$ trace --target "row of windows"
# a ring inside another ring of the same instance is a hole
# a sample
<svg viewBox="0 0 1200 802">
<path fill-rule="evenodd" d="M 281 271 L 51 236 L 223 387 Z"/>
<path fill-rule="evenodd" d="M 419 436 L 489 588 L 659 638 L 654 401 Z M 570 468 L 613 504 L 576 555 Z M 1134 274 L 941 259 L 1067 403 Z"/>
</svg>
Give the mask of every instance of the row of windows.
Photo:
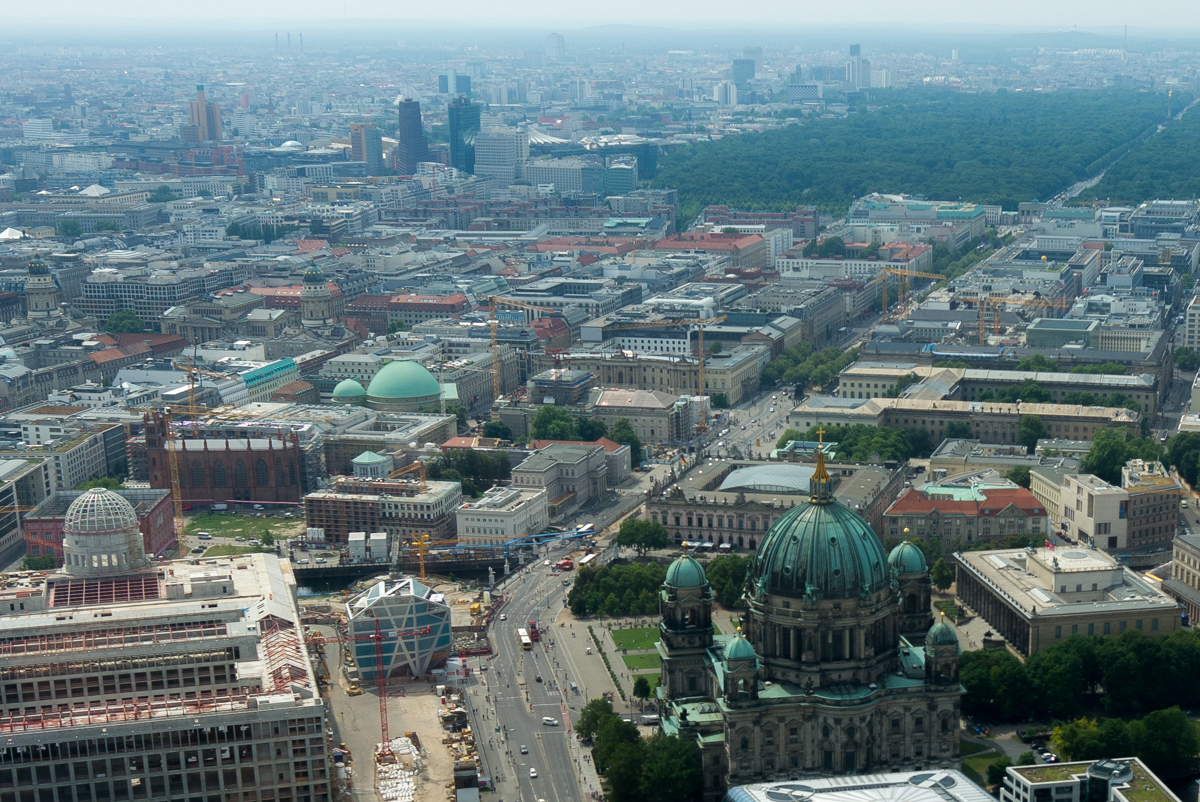
<svg viewBox="0 0 1200 802">
<path fill-rule="evenodd" d="M 1102 622 L 1102 635 L 1112 635 L 1112 622 Z M 1097 635 L 1097 626 L 1094 622 L 1086 625 L 1086 631 L 1088 635 Z M 1159 619 L 1150 619 L 1150 632 L 1157 632 L 1159 628 Z M 1060 640 L 1063 636 L 1063 625 L 1055 625 L 1055 638 Z M 1080 634 L 1080 624 L 1071 624 L 1070 629 L 1070 635 Z M 1125 632 L 1128 627 L 1128 621 L 1119 621 L 1118 632 Z M 1136 631 L 1143 631 L 1143 620 L 1138 619 L 1134 622 Z"/>
<path fill-rule="evenodd" d="M 222 460 L 215 460 L 212 464 L 211 472 L 212 482 L 211 486 L 215 488 L 227 488 L 227 473 Z M 194 460 L 190 470 L 191 487 L 207 487 L 204 465 L 200 460 Z M 248 475 L 246 465 L 239 457 L 234 464 L 234 487 L 248 487 Z M 267 486 L 271 484 L 267 462 L 260 458 L 255 465 L 256 486 Z M 284 467 L 282 459 L 276 457 L 275 464 L 276 485 L 283 485 Z M 287 485 L 296 484 L 295 465 L 289 460 L 287 467 Z"/>
</svg>

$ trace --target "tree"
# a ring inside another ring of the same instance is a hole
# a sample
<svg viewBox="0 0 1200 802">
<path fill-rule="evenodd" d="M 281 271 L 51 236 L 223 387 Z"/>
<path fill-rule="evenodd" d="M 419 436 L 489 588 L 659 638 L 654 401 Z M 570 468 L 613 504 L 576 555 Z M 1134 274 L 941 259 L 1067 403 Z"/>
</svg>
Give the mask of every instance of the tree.
<svg viewBox="0 0 1200 802">
<path fill-rule="evenodd" d="M 593 442 L 607 435 L 607 426 L 601 421 L 576 416 L 575 421 L 576 432 L 580 440 L 587 442 Z"/>
<path fill-rule="evenodd" d="M 735 555 L 720 555 L 711 560 L 706 569 L 706 576 L 716 601 L 727 609 L 737 609 L 743 607 L 742 596 L 745 586 L 745 580 L 752 558 Z"/>
<path fill-rule="evenodd" d="M 611 702 L 608 698 L 596 698 L 591 700 L 583 707 L 575 729 L 582 740 L 592 740 L 598 732 L 601 723 L 608 718 L 616 715 Z"/>
<path fill-rule="evenodd" d="M 455 416 L 458 429 L 463 429 L 467 427 L 467 409 L 460 403 L 455 402 L 446 404 L 445 412 Z"/>
<path fill-rule="evenodd" d="M 260 540 L 262 547 L 269 549 L 274 548 L 276 542 L 275 538 L 271 533 L 263 534 Z"/>
<path fill-rule="evenodd" d="M 1136 754 L 1148 764 L 1152 770 L 1161 773 L 1178 769 L 1191 764 L 1200 750 L 1196 729 L 1179 706 L 1149 713 L 1144 718 L 1129 725 L 1129 733 Z"/>
<path fill-rule="evenodd" d="M 1052 360 L 1041 354 L 1034 354 L 1018 362 L 1014 369 L 1018 371 L 1035 372 L 1057 372 L 1057 364 Z"/>
<path fill-rule="evenodd" d="M 1021 752 L 1018 757 L 1015 764 L 1017 766 L 1036 765 L 1036 761 L 1032 751 Z"/>
<path fill-rule="evenodd" d="M 1032 455 L 1035 451 L 1038 440 L 1046 437 L 1046 430 L 1041 418 L 1035 415 L 1021 415 L 1019 425 L 1017 439 L 1020 444 L 1026 446 L 1027 452 Z"/>
<path fill-rule="evenodd" d="M 551 405 L 544 405 L 538 411 L 534 418 L 531 430 L 532 439 L 536 439 L 574 441 L 579 439 L 575 426 L 574 421 L 568 412 L 558 407 Z"/>
<path fill-rule="evenodd" d="M 643 700 L 649 697 L 651 691 L 649 682 L 646 677 L 642 675 L 638 675 L 633 685 L 632 691 L 634 696 Z"/>
<path fill-rule="evenodd" d="M 95 477 L 79 484 L 75 489 L 85 491 L 94 488 L 101 488 L 109 490 L 118 490 L 125 487 L 117 477 Z"/>
<path fill-rule="evenodd" d="M 44 571 L 53 570 L 56 566 L 56 560 L 53 555 L 33 556 L 26 554 L 22 559 L 22 564 L 23 570 L 32 571 Z"/>
<path fill-rule="evenodd" d="M 1093 474 L 1111 484 L 1118 486 L 1121 480 L 1121 469 L 1129 459 L 1142 459 L 1148 461 L 1156 461 L 1162 459 L 1164 451 L 1158 443 L 1148 438 L 1133 437 L 1125 428 L 1106 427 L 1095 431 L 1090 449 L 1081 462 L 1080 468 L 1083 472 Z M 1181 441 L 1181 445 L 1191 441 Z"/>
<path fill-rule="evenodd" d="M 944 436 L 948 439 L 974 439 L 975 436 L 972 428 L 969 423 L 955 421 L 947 425 Z"/>
<path fill-rule="evenodd" d="M 1176 367 L 1185 372 L 1192 373 L 1200 369 L 1200 354 L 1191 348 L 1185 346 L 1176 349 L 1174 353 L 1174 359 Z"/>
<path fill-rule="evenodd" d="M 1024 466 L 1019 466 L 1012 469 L 1006 474 L 1006 478 L 1024 488 L 1028 489 L 1031 483 L 1030 472 L 1029 468 Z"/>
<path fill-rule="evenodd" d="M 508 425 L 500 421 L 488 421 L 483 424 L 482 433 L 484 437 L 493 438 L 503 440 L 511 440 L 512 436 L 512 430 Z"/>
<path fill-rule="evenodd" d="M 397 319 L 398 320 L 391 321 L 387 327 L 386 334 L 391 334 L 410 331 L 411 327 L 407 325 L 404 321 Z"/>
<path fill-rule="evenodd" d="M 1123 365 L 1113 362 L 1105 362 L 1098 365 L 1078 366 L 1072 368 L 1070 372 L 1076 374 L 1107 375 L 1122 375 L 1126 373 L 1126 369 Z"/>
<path fill-rule="evenodd" d="M 125 310 L 120 310 L 110 315 L 104 325 L 104 331 L 110 333 L 139 333 L 145 331 L 145 322 L 131 311 Z"/>
<path fill-rule="evenodd" d="M 621 525 L 614 540 L 617 545 L 634 548 L 639 556 L 644 556 L 648 551 L 668 547 L 671 542 L 668 530 L 660 522 L 628 517 Z"/>
<path fill-rule="evenodd" d="M 796 441 L 803 441 L 804 435 L 798 430 L 793 428 L 789 428 L 781 435 L 776 444 L 776 449 L 784 448 L 789 442 Z"/>
<path fill-rule="evenodd" d="M 82 229 L 78 221 L 72 220 L 60 220 L 57 225 L 58 235 L 68 238 L 78 238 L 82 233 Z"/>
<path fill-rule="evenodd" d="M 642 448 L 640 440 L 634 431 L 632 426 L 628 419 L 620 418 L 614 425 L 607 435 L 613 441 L 629 446 L 631 451 L 631 464 L 636 466 L 642 463 Z"/>
<path fill-rule="evenodd" d="M 931 570 L 931 580 L 934 586 L 940 591 L 946 591 L 952 584 L 954 580 L 954 571 L 948 566 L 943 558 L 938 558 Z"/>
<path fill-rule="evenodd" d="M 987 770 L 987 784 L 993 786 L 998 785 L 1002 783 L 1006 774 L 1006 769 L 1014 764 L 1008 756 L 1002 756 L 988 765 Z"/>
<path fill-rule="evenodd" d="M 644 761 L 640 782 L 641 797 L 647 802 L 681 802 L 698 798 L 703 785 L 700 753 L 696 740 L 658 734 L 646 739 L 644 749 Z"/>
</svg>

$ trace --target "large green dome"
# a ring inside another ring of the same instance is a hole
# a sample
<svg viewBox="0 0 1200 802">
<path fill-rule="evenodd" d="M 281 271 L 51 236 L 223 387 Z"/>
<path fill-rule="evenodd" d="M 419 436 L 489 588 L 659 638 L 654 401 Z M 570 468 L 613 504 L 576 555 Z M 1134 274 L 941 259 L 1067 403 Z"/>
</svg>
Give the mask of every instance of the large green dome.
<svg viewBox="0 0 1200 802">
<path fill-rule="evenodd" d="M 369 402 L 436 400 L 440 395 L 440 386 L 435 377 L 423 366 L 416 361 L 404 360 L 390 362 L 382 367 L 367 386 L 366 393 Z"/>
<path fill-rule="evenodd" d="M 664 584 L 677 589 L 690 588 L 702 588 L 708 584 L 703 566 L 690 555 L 684 554 L 671 563 L 667 571 Z"/>
<path fill-rule="evenodd" d="M 758 548 L 752 569 L 755 590 L 765 593 L 802 598 L 809 594 L 818 599 L 851 599 L 885 588 L 891 580 L 887 558 L 880 540 L 861 517 L 840 503 L 828 501 L 823 503 L 809 503 L 790 509 L 774 523 Z"/>
<path fill-rule="evenodd" d="M 888 556 L 888 562 L 900 574 L 909 574 L 924 573 L 928 568 L 925 558 L 921 550 L 912 543 L 905 541 L 895 547 Z"/>
<path fill-rule="evenodd" d="M 958 645 L 958 638 L 952 627 L 945 620 L 945 613 L 943 612 L 941 617 L 937 623 L 930 629 L 926 635 L 926 644 L 935 646 L 940 645 Z"/>
<path fill-rule="evenodd" d="M 332 396 L 333 400 L 360 400 L 365 396 L 366 391 L 359 382 L 352 378 L 348 378 L 337 384 L 333 391 Z"/>
</svg>

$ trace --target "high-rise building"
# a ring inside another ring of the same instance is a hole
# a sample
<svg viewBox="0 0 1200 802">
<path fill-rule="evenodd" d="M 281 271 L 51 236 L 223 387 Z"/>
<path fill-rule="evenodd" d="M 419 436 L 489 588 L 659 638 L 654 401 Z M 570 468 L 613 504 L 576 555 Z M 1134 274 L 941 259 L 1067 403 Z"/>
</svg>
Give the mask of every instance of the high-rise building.
<svg viewBox="0 0 1200 802">
<path fill-rule="evenodd" d="M 742 59 L 751 60 L 754 62 L 755 75 L 761 73 L 763 65 L 763 48 L 759 46 L 746 46 L 743 50 Z"/>
<path fill-rule="evenodd" d="M 198 131 L 199 141 L 222 140 L 222 124 L 220 107 L 216 104 L 207 102 L 203 85 L 197 85 L 197 98 L 189 103 L 191 125 L 195 126 Z"/>
<path fill-rule="evenodd" d="M 852 89 L 860 89 L 869 84 L 869 71 L 864 77 L 864 63 L 861 54 L 861 45 L 850 45 L 850 57 L 846 64 L 846 70 L 845 79 Z"/>
<path fill-rule="evenodd" d="M 713 100 L 720 106 L 733 106 L 737 105 L 737 87 L 732 81 L 720 81 L 714 88 Z"/>
<path fill-rule="evenodd" d="M 366 163 L 367 175 L 372 176 L 382 175 L 384 171 L 382 152 L 382 134 L 374 123 L 354 123 L 350 125 L 352 160 Z"/>
<path fill-rule="evenodd" d="M 638 185 L 638 177 L 637 158 L 633 156 L 618 156 L 610 159 L 605 172 L 605 192 L 609 195 L 622 195 L 636 190 Z"/>
<path fill-rule="evenodd" d="M 455 74 L 454 91 L 458 94 L 468 96 L 472 93 L 471 75 Z"/>
<path fill-rule="evenodd" d="M 398 130 L 397 135 L 398 143 L 395 150 L 395 169 L 402 175 L 414 175 L 418 164 L 430 158 L 428 143 L 422 124 L 420 105 L 417 100 L 401 98 L 398 103 Z"/>
<path fill-rule="evenodd" d="M 552 33 L 547 36 L 547 57 L 554 59 L 562 59 L 565 55 L 565 44 L 563 36 L 557 33 Z"/>
<path fill-rule="evenodd" d="M 529 157 L 529 138 L 527 130 L 515 128 L 490 128 L 479 133 L 475 140 L 475 174 L 481 176 L 494 177 L 506 183 L 510 183 L 523 177 L 525 163 Z"/>
<path fill-rule="evenodd" d="M 730 78 L 737 87 L 747 87 L 749 83 L 755 76 L 756 65 L 752 59 L 734 59 L 730 71 Z"/>
<path fill-rule="evenodd" d="M 464 172 L 473 174 L 475 170 L 475 140 L 481 128 L 481 108 L 466 98 L 458 97 L 448 105 L 449 143 L 450 166 Z"/>
</svg>

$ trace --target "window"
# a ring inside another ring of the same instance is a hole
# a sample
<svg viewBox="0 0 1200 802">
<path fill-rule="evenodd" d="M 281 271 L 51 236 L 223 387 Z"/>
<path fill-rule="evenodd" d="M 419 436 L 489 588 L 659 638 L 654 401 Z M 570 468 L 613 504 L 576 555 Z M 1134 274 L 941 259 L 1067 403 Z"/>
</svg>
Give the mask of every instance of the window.
<svg viewBox="0 0 1200 802">
<path fill-rule="evenodd" d="M 1151 619 L 1151 631 L 1158 631 L 1158 619 Z"/>
<path fill-rule="evenodd" d="M 222 488 L 226 487 L 226 479 L 225 470 L 222 462 L 218 460 L 213 463 L 212 467 L 213 487 L 216 488 Z"/>
<path fill-rule="evenodd" d="M 1108 636 L 1111 632 L 1111 622 L 1104 622 L 1103 627 L 1103 634 Z"/>
<path fill-rule="evenodd" d="M 244 488 L 248 486 L 247 477 L 247 470 L 244 462 L 240 459 L 238 459 L 235 464 L 235 486 L 239 488 Z"/>
<path fill-rule="evenodd" d="M 1062 639 L 1062 626 L 1058 624 L 1055 628 L 1055 639 Z"/>
<path fill-rule="evenodd" d="M 1095 634 L 1095 627 L 1094 623 L 1088 623 L 1088 635 L 1090 636 Z"/>
<path fill-rule="evenodd" d="M 798 743 L 799 739 L 799 729 L 795 727 L 789 728 L 789 743 Z"/>
<path fill-rule="evenodd" d="M 199 460 L 195 460 L 191 468 L 191 485 L 194 487 L 204 487 L 204 472 L 202 463 Z"/>
</svg>

